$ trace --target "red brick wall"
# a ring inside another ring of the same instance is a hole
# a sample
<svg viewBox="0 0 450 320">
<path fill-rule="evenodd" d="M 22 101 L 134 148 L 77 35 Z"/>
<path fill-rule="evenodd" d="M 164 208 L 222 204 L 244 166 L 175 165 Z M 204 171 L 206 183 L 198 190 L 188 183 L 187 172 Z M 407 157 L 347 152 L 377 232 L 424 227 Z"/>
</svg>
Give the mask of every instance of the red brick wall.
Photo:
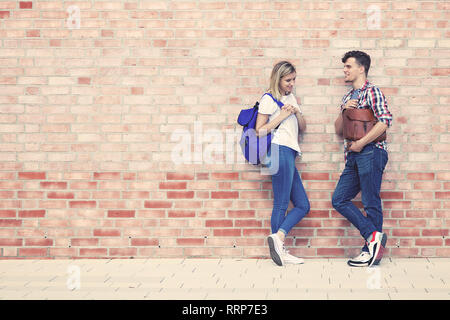
<svg viewBox="0 0 450 320">
<path fill-rule="evenodd" d="M 374 59 L 369 77 L 387 96 L 395 121 L 388 134 L 390 153 L 382 188 L 389 256 L 450 257 L 450 134 L 449 87 L 450 58 L 449 3 L 444 1 L 385 1 L 381 2 L 341 1 L 76 1 L 69 2 L 56 1 L 1 1 L 0 9 L 0 258 L 27 258 L 268 257 L 265 238 L 269 234 L 272 199 L 270 178 L 261 175 L 257 168 L 239 162 L 241 155 L 226 133 L 240 134 L 235 118 L 242 107 L 253 105 L 267 87 L 271 66 L 281 59 L 290 59 L 298 68 L 296 93 L 308 124 L 307 132 L 301 137 L 301 147 L 304 153 L 298 164 L 311 204 L 311 213 L 294 228 L 287 242 L 293 253 L 305 257 L 342 257 L 355 254 L 362 244 L 359 233 L 331 207 L 331 196 L 343 166 L 342 140 L 334 134 L 334 122 L 341 97 L 348 89 L 343 82 L 341 57 L 348 49 L 366 50 Z M 184 158 L 175 156 L 177 148 L 186 152 Z"/>
</svg>

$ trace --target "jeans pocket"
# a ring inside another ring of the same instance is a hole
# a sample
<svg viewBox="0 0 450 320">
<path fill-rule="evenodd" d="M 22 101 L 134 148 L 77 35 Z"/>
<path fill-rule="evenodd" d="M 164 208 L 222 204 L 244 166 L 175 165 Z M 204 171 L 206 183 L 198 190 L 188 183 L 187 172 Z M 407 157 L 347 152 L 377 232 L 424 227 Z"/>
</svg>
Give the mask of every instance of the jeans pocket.
<svg viewBox="0 0 450 320">
<path fill-rule="evenodd" d="M 381 149 L 379 149 L 376 151 L 377 155 L 376 157 L 377 163 L 377 169 L 381 172 L 383 172 L 387 164 L 388 160 L 388 155 L 386 151 Z"/>
<path fill-rule="evenodd" d="M 356 161 L 358 171 L 359 176 L 369 174 L 373 171 L 374 159 L 374 152 L 375 151 L 371 150 L 363 153 L 358 154 Z"/>
<path fill-rule="evenodd" d="M 371 143 L 367 145 L 360 151 L 362 152 L 359 152 L 359 155 L 369 155 L 374 153 L 374 149 L 376 148 L 373 143 Z"/>
</svg>

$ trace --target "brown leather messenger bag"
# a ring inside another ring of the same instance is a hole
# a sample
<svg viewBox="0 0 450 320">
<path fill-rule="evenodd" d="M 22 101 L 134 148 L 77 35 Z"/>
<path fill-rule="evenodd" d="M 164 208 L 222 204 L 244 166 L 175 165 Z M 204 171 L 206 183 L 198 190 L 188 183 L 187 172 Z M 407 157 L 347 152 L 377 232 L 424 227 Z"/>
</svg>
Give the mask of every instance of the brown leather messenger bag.
<svg viewBox="0 0 450 320">
<path fill-rule="evenodd" d="M 343 118 L 343 136 L 347 139 L 353 141 L 359 140 L 367 134 L 378 121 L 375 117 L 371 109 L 344 109 L 342 114 Z M 373 141 L 374 142 L 378 142 L 386 140 L 386 131 Z"/>
</svg>

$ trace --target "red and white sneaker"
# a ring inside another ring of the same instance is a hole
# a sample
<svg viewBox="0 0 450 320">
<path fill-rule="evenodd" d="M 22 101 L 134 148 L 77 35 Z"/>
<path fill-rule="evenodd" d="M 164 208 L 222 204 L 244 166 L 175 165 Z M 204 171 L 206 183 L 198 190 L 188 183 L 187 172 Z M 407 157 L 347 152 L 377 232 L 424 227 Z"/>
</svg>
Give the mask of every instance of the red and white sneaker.
<svg viewBox="0 0 450 320">
<path fill-rule="evenodd" d="M 384 249 L 387 241 L 387 234 L 375 231 L 374 231 L 372 235 L 371 240 L 367 242 L 367 244 L 371 258 L 368 265 L 370 267 L 373 265 L 378 265 L 380 262 L 383 256 Z"/>
</svg>

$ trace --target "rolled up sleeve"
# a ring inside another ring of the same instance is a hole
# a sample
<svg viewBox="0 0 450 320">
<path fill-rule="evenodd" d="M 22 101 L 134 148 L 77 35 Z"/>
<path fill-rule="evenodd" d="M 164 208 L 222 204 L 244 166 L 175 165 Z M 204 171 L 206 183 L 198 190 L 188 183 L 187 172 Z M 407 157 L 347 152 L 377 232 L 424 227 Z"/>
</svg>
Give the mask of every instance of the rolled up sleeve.
<svg viewBox="0 0 450 320">
<path fill-rule="evenodd" d="M 379 88 L 374 87 L 369 90 L 369 94 L 368 99 L 374 113 L 378 121 L 385 123 L 389 127 L 392 125 L 393 117 L 391 113 L 388 108 L 388 104 L 384 95 Z"/>
</svg>

